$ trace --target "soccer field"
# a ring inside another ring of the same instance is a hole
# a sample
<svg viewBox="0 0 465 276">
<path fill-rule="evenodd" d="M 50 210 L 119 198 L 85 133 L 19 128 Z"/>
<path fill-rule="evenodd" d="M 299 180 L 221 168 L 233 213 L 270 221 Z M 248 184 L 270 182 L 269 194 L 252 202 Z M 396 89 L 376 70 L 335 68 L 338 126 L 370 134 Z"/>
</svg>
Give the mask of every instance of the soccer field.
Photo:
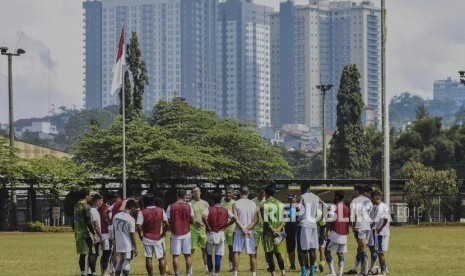
<svg viewBox="0 0 465 276">
<path fill-rule="evenodd" d="M 458 226 L 456 227 L 391 227 L 390 250 L 387 256 L 388 267 L 391 275 L 463 275 L 465 268 L 465 227 Z M 0 233 L 0 275 L 5 276 L 23 275 L 28 276 L 54 275 L 67 276 L 79 275 L 79 270 L 77 262 L 78 256 L 75 252 L 74 233 Z M 131 263 L 131 275 L 146 275 L 142 248 L 139 243 L 140 255 Z M 346 257 L 345 272 L 353 265 L 355 248 L 355 241 L 350 237 L 349 242 L 349 251 Z M 194 256 L 194 275 L 205 275 L 202 269 L 202 259 L 198 250 Z M 270 275 L 265 270 L 263 252 L 259 250 L 258 263 L 258 276 Z M 248 260 L 245 256 L 241 256 L 240 269 L 239 275 L 250 275 Z M 227 261 L 223 261 L 223 272 L 219 275 L 227 275 Z M 299 272 L 288 272 L 287 275 L 299 275 Z M 169 257 L 169 270 L 172 271 L 171 262 L 171 257 Z M 327 271 L 318 275 L 327 275 Z"/>
</svg>

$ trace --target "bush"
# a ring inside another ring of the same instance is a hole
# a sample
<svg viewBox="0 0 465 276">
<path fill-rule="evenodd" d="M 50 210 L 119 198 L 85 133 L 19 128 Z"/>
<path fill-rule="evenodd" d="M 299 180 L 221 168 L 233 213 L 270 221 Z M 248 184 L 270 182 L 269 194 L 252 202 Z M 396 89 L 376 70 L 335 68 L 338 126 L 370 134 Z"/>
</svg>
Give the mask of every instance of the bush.
<svg viewBox="0 0 465 276">
<path fill-rule="evenodd" d="M 28 232 L 46 232 L 46 228 L 47 228 L 43 222 L 37 221 L 33 221 L 31 222 L 27 222 L 26 225 L 25 231 Z"/>
<path fill-rule="evenodd" d="M 73 231 L 72 227 L 68 226 L 48 226 L 50 227 L 46 227 L 46 232 L 62 233 L 65 232 L 73 232 Z"/>
<path fill-rule="evenodd" d="M 69 226 L 45 226 L 44 222 L 37 221 L 33 221 L 35 222 L 27 222 L 26 225 L 25 231 L 28 232 L 52 232 L 56 233 L 60 232 L 71 232 L 74 230 Z"/>
</svg>

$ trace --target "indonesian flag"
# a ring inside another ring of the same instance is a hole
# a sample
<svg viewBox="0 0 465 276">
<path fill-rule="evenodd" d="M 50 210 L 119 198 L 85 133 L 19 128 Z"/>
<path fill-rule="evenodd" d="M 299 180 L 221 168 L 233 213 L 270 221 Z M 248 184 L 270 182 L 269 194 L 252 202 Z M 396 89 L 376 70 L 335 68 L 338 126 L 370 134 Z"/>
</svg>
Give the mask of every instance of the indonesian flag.
<svg viewBox="0 0 465 276">
<path fill-rule="evenodd" d="M 119 89 L 122 84 L 123 80 L 123 66 L 125 63 L 124 39 L 124 25 L 122 25 L 122 28 L 119 43 L 117 55 L 115 63 L 112 71 L 113 73 L 113 77 L 111 86 L 110 95 L 113 96 L 115 92 Z"/>
</svg>

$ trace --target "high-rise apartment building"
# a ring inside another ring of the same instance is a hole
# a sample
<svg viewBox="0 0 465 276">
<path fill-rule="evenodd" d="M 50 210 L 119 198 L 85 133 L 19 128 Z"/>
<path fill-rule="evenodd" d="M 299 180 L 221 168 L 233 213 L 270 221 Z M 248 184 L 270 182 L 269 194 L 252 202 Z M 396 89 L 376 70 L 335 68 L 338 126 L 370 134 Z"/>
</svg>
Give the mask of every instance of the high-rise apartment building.
<svg viewBox="0 0 465 276">
<path fill-rule="evenodd" d="M 218 104 L 216 81 L 216 44 L 217 0 L 192 0 L 188 1 L 176 0 L 102 0 L 100 17 L 101 23 L 101 90 L 101 107 L 118 104 L 119 100 L 118 95 L 110 95 L 109 91 L 111 86 L 113 66 L 122 22 L 124 22 L 126 44 L 128 43 L 132 32 L 137 32 L 142 52 L 142 57 L 146 63 L 149 79 L 143 98 L 143 109 L 147 111 L 152 109 L 158 100 L 169 100 L 177 96 L 185 98 L 188 103 L 194 106 L 216 111 Z M 86 71 L 90 66 L 91 61 L 86 54 Z M 85 20 L 86 30 L 91 21 L 86 16 Z M 98 13 L 91 20 L 99 21 Z M 88 77 L 86 72 L 86 83 Z"/>
<path fill-rule="evenodd" d="M 218 46 L 217 50 L 218 64 L 218 86 L 222 100 L 218 112 L 221 117 L 237 119 L 243 122 L 251 123 L 259 127 L 269 127 L 271 122 L 270 113 L 270 31 L 269 14 L 273 11 L 271 8 L 256 4 L 251 0 L 227 0 L 219 4 L 218 35 Z"/>
<path fill-rule="evenodd" d="M 461 84 L 461 82 L 457 80 L 453 80 L 450 76 L 446 80 L 436 80 L 433 85 L 433 99 L 443 101 L 450 101 L 450 100 L 454 101 L 458 104 L 465 104 L 465 85 Z"/>
<path fill-rule="evenodd" d="M 380 8 L 375 6 L 372 1 L 355 2 L 351 1 L 337 1 L 315 0 L 304 6 L 295 5 L 294 1 L 289 0 L 280 4 L 280 12 L 271 15 L 271 67 L 272 83 L 271 87 L 272 101 L 272 125 L 279 128 L 284 124 L 305 124 L 311 127 L 321 127 L 322 119 L 322 96 L 316 85 L 320 83 L 330 83 L 335 86 L 327 93 L 326 117 L 328 129 L 336 129 L 336 117 L 337 95 L 341 74 L 345 64 L 356 64 L 361 74 L 360 80 L 362 96 L 367 109 L 371 110 L 375 113 L 375 117 L 379 117 L 380 107 L 381 79 L 380 46 Z"/>
<path fill-rule="evenodd" d="M 92 1 L 88 0 L 83 2 L 85 26 L 84 25 L 85 39 L 85 63 L 84 84 L 85 91 L 84 104 L 86 108 L 102 108 L 102 29 L 102 22 L 101 18 L 102 10 L 102 1 Z"/>
</svg>

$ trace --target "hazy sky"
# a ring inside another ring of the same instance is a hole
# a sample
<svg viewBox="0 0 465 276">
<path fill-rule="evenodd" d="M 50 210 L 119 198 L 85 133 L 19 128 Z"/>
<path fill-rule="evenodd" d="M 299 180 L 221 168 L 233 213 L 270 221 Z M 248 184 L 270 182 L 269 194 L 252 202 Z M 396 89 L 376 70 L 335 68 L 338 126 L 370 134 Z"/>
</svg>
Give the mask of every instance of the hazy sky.
<svg viewBox="0 0 465 276">
<path fill-rule="evenodd" d="M 0 45 L 15 49 L 17 45 L 27 51 L 24 56 L 14 57 L 13 64 L 15 118 L 46 115 L 54 105 L 56 109 L 61 105 L 83 107 L 83 65 L 83 17 L 82 0 L 11 0 L 0 2 Z M 387 79 L 387 89 L 389 97 L 407 91 L 426 97 L 432 97 L 432 88 L 434 80 L 449 77 L 458 78 L 457 71 L 465 68 L 465 18 L 464 14 L 465 4 L 464 0 L 386 0 L 388 12 Z M 0 123 L 8 120 L 7 56 L 0 56 Z M 256 0 L 255 2 L 272 6 L 276 9 L 280 0 Z M 296 0 L 297 4 L 307 2 Z"/>
</svg>

